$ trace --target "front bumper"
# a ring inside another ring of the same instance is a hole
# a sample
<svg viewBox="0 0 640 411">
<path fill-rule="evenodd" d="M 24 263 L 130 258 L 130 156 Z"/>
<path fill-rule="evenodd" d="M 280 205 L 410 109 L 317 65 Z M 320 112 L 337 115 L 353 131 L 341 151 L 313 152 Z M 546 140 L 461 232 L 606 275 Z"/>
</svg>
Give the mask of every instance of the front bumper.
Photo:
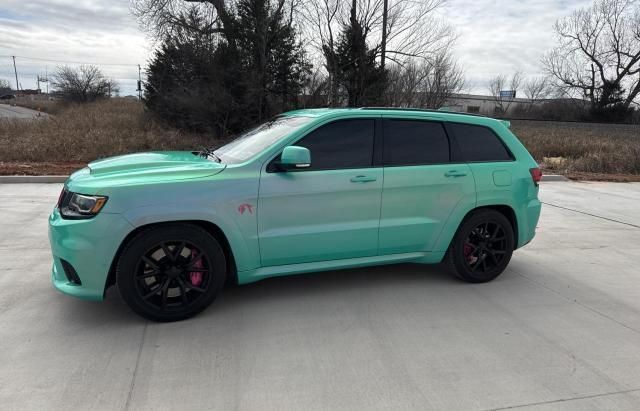
<svg viewBox="0 0 640 411">
<path fill-rule="evenodd" d="M 66 220 L 61 217 L 59 212 L 56 208 L 49 217 L 49 238 L 53 256 L 52 279 L 53 285 L 62 292 L 80 298 L 92 300 L 103 300 L 106 283 L 113 259 L 123 239 L 133 230 L 133 226 L 119 214 L 101 213 L 92 219 L 80 220 Z M 65 271 L 63 260 L 75 270 L 79 281 L 71 281 Z"/>
</svg>

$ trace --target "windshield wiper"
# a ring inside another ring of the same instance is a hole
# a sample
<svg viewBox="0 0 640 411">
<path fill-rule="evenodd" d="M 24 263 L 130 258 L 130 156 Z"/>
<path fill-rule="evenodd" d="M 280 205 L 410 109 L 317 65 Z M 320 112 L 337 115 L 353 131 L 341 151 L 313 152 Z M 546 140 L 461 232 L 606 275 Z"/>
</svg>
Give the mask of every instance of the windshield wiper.
<svg viewBox="0 0 640 411">
<path fill-rule="evenodd" d="M 211 158 L 218 163 L 222 163 L 222 161 L 220 157 L 216 155 L 213 149 L 211 148 L 202 149 L 199 153 L 200 156 L 206 158 Z"/>
<path fill-rule="evenodd" d="M 210 155 L 210 157 L 213 157 L 214 161 L 219 162 L 217 163 L 222 163 L 222 162 L 221 158 L 214 153 L 215 152 L 211 152 Z"/>
</svg>

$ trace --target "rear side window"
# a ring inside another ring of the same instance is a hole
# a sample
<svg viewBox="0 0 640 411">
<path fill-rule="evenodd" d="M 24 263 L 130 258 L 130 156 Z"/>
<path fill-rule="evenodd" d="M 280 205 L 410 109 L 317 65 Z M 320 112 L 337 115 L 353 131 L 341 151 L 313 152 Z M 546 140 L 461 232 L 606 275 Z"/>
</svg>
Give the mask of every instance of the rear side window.
<svg viewBox="0 0 640 411">
<path fill-rule="evenodd" d="M 432 164 L 449 163 L 449 142 L 446 133 L 442 124 L 437 122 L 402 120 L 384 120 L 384 165 L 390 166 Z"/>
<path fill-rule="evenodd" d="M 355 168 L 363 168 L 372 166 L 373 160 L 374 134 L 374 119 L 355 119 L 337 121 L 323 126 L 315 130 L 299 141 L 294 145 L 309 148 L 311 155 L 311 167 L 304 170 L 321 170 Z"/>
<path fill-rule="evenodd" d="M 493 131 L 486 127 L 464 124 L 449 124 L 458 144 L 460 155 L 459 161 L 474 162 L 508 161 L 513 159 L 511 155 L 501 140 Z"/>
</svg>

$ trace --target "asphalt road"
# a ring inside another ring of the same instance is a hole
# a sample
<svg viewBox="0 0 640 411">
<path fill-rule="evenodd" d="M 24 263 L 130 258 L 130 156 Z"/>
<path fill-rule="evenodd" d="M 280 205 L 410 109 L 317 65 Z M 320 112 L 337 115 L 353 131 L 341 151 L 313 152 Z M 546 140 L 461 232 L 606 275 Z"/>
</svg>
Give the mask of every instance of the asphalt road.
<svg viewBox="0 0 640 411">
<path fill-rule="evenodd" d="M 50 256 L 45 221 L 61 185 L 0 185 L 0 403 L 3 409 L 375 409 L 468 410 L 507 409 L 640 410 L 640 184 L 570 183 L 544 183 L 541 197 L 546 204 L 534 243 L 516 252 L 508 270 L 491 284 L 473 285 L 458 282 L 436 266 L 400 265 L 279 278 L 226 290 L 216 303 L 194 320 L 169 324 L 149 323 L 132 314 L 114 291 L 104 303 L 83 302 L 58 293 L 49 285 Z"/>
<path fill-rule="evenodd" d="M 6 118 L 25 119 L 29 119 L 46 117 L 48 115 L 45 113 L 40 113 L 37 111 L 22 107 L 16 106 L 12 106 L 8 104 L 0 104 L 0 119 Z"/>
</svg>

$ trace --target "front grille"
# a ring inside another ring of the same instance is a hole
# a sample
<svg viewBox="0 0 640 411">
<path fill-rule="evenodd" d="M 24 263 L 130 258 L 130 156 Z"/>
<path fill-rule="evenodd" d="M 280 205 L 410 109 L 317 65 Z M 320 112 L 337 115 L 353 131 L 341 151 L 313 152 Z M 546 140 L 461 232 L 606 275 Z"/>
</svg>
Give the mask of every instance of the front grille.
<svg viewBox="0 0 640 411">
<path fill-rule="evenodd" d="M 82 284 L 80 279 L 76 271 L 70 263 L 63 259 L 60 259 L 60 261 L 66 276 L 69 282 L 70 282 L 77 285 L 81 285 Z"/>
</svg>

